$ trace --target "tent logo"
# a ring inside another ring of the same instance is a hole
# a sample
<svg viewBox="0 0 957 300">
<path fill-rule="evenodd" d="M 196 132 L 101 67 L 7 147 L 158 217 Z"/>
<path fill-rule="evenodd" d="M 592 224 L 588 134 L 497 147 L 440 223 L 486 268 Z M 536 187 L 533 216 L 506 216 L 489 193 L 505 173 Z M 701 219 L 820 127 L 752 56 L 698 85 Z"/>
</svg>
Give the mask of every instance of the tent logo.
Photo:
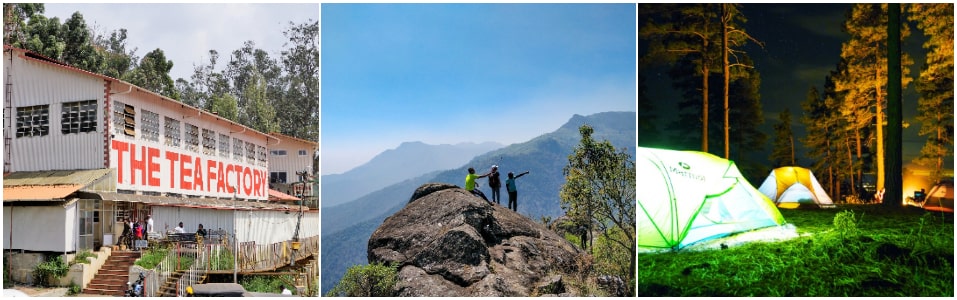
<svg viewBox="0 0 957 300">
<path fill-rule="evenodd" d="M 671 167 L 670 172 L 679 176 L 687 178 L 693 180 L 704 182 L 705 180 L 705 176 L 701 174 L 695 173 L 690 171 L 690 165 L 686 163 L 682 162 L 678 162 L 678 165 L 682 168 Z"/>
</svg>

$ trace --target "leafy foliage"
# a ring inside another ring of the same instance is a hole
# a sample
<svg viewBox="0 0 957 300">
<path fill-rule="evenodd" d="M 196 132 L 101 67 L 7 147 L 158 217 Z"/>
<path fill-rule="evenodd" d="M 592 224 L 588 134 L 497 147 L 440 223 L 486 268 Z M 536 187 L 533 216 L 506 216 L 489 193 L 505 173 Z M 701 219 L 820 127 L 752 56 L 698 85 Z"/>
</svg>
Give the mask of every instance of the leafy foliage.
<svg viewBox="0 0 957 300">
<path fill-rule="evenodd" d="M 88 258 L 94 258 L 98 256 L 95 254 L 90 250 L 84 250 L 76 254 L 73 260 L 70 264 L 83 263 L 88 264 L 91 262 Z"/>
<path fill-rule="evenodd" d="M 942 177 L 944 166 L 944 157 L 953 155 L 954 117 L 954 37 L 953 22 L 954 8 L 953 3 L 935 3 L 933 4 L 912 4 L 908 6 L 910 14 L 909 19 L 917 23 L 917 27 L 929 38 L 922 47 L 928 51 L 916 85 L 919 96 L 917 121 L 921 122 L 920 135 L 926 135 L 927 139 L 918 158 L 913 161 L 920 165 L 931 167 L 931 180 L 936 181 Z"/>
<path fill-rule="evenodd" d="M 775 124 L 774 127 L 775 134 L 771 156 L 771 162 L 773 167 L 791 166 L 795 164 L 794 142 L 792 129 L 791 128 L 791 112 L 787 108 L 779 114 L 779 123 Z"/>
<path fill-rule="evenodd" d="M 170 250 L 168 247 L 149 247 L 146 251 L 142 253 L 141 257 L 134 262 L 135 265 L 142 267 L 145 269 L 152 269 L 156 267 L 168 254 Z"/>
<path fill-rule="evenodd" d="M 39 286 L 46 286 L 50 284 L 48 281 L 49 278 L 60 278 L 66 275 L 69 269 L 69 265 L 64 262 L 61 255 L 55 255 L 51 257 L 48 257 L 46 261 L 39 264 L 35 267 L 33 274 L 35 284 Z"/>
<path fill-rule="evenodd" d="M 246 291 L 265 293 L 277 293 L 281 292 L 281 285 L 291 290 L 295 290 L 292 285 L 295 281 L 293 277 L 289 275 L 281 275 L 279 276 L 244 276 L 239 283 L 243 286 Z"/>
<path fill-rule="evenodd" d="M 629 254 L 628 271 L 617 274 L 627 279 L 633 278 L 635 268 L 636 242 L 636 182 L 634 162 L 629 154 L 617 151 L 607 140 L 600 142 L 594 141 L 591 136 L 594 131 L 589 125 L 583 125 L 579 128 L 581 136 L 580 144 L 574 149 L 574 153 L 568 157 L 568 164 L 563 170 L 567 180 L 560 190 L 561 204 L 567 215 L 575 222 L 588 228 L 589 233 L 597 231 L 612 245 Z"/>
<path fill-rule="evenodd" d="M 395 296 L 394 289 L 398 279 L 397 274 L 397 270 L 398 266 L 394 264 L 388 265 L 375 263 L 367 265 L 357 265 L 349 268 L 340 282 L 331 290 L 325 295 L 331 297 L 336 296 L 359 297 L 386 297 Z"/>
</svg>

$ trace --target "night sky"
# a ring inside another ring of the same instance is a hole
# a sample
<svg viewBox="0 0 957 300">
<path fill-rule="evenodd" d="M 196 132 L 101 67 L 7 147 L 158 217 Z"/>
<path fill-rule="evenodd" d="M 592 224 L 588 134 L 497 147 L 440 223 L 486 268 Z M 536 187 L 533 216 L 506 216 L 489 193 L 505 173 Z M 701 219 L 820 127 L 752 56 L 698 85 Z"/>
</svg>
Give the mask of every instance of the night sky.
<svg viewBox="0 0 957 300">
<path fill-rule="evenodd" d="M 795 137 L 798 165 L 807 166 L 811 164 L 811 160 L 805 156 L 806 150 L 798 139 L 805 137 L 805 127 L 800 121 L 803 111 L 801 106 L 810 87 L 814 86 L 822 93 L 825 78 L 830 71 L 834 70 L 840 58 L 841 44 L 850 37 L 842 31 L 842 25 L 851 4 L 743 4 L 739 7 L 748 21 L 745 25 L 746 32 L 765 44 L 763 49 L 752 43 L 745 49 L 754 62 L 762 81 L 760 90 L 765 122 L 761 128 L 769 137 L 764 146 L 768 157 L 773 143 L 773 125 L 778 123 L 778 114 L 789 107 L 792 117 L 792 127 Z M 655 109 L 662 109 L 656 114 L 666 122 L 671 122 L 667 118 L 675 108 L 679 96 L 673 89 L 665 69 L 655 68 L 639 68 L 639 72 L 646 78 L 646 94 L 655 104 Z M 915 120 L 917 96 L 912 83 L 903 92 L 903 120 L 913 125 L 903 129 L 903 160 L 905 165 L 918 155 L 927 137 L 918 135 L 919 123 Z M 910 37 L 904 41 L 903 49 L 910 54 L 915 62 L 911 67 L 911 76 L 916 77 L 925 57 L 921 45 L 925 38 L 912 24 Z M 639 14 L 638 26 L 643 23 Z M 642 6 L 655 4 L 639 4 L 639 12 Z"/>
</svg>

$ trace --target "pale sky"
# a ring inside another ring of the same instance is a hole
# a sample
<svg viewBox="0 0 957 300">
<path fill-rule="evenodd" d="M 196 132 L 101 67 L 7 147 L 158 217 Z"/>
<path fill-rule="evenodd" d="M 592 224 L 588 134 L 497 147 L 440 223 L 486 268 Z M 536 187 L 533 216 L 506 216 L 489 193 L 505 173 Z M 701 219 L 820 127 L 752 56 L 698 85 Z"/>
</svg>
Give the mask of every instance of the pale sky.
<svg viewBox="0 0 957 300">
<path fill-rule="evenodd" d="M 586 115 L 609 111 L 636 111 L 636 8 L 634 4 L 323 4 L 321 20 L 322 34 L 322 174 L 342 173 L 367 161 L 377 154 L 409 141 L 419 141 L 429 144 L 447 144 L 494 141 L 506 145 L 522 142 L 557 129 L 575 114 Z"/>
<path fill-rule="evenodd" d="M 74 3 L 45 3 L 45 16 L 49 18 L 58 17 L 62 23 L 78 10 L 83 16 L 88 27 L 103 35 L 122 28 L 127 29 L 127 50 L 137 49 L 135 54 L 141 58 L 147 53 L 158 48 L 162 49 L 167 59 L 174 63 L 171 75 L 174 81 L 179 78 L 189 79 L 195 65 L 208 63 L 209 58 L 208 51 L 212 49 L 218 51 L 220 56 L 217 66 L 225 66 L 232 51 L 240 49 L 247 40 L 253 40 L 257 48 L 267 51 L 272 59 L 279 59 L 280 51 L 287 40 L 282 32 L 289 27 L 289 23 L 302 24 L 310 19 L 314 22 L 319 20 L 319 3 L 278 4 L 264 4 L 246 3 L 238 4 L 222 3 L 200 4 L 162 3 L 157 4 L 133 3 L 100 3 L 96 4 Z"/>
</svg>

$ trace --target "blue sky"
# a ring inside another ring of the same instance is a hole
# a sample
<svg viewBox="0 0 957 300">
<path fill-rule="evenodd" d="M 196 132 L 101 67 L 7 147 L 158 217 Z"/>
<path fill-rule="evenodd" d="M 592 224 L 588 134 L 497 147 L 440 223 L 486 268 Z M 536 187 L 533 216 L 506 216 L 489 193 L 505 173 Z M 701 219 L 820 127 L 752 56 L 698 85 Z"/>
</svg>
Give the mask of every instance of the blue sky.
<svg viewBox="0 0 957 300">
<path fill-rule="evenodd" d="M 420 141 L 430 144 L 495 141 L 506 145 L 525 141 L 558 128 L 574 114 L 586 115 L 606 111 L 636 111 L 636 12 L 634 4 L 323 4 L 321 9 L 322 87 L 322 174 L 341 173 L 368 161 L 375 155 L 407 141 Z"/>
</svg>

